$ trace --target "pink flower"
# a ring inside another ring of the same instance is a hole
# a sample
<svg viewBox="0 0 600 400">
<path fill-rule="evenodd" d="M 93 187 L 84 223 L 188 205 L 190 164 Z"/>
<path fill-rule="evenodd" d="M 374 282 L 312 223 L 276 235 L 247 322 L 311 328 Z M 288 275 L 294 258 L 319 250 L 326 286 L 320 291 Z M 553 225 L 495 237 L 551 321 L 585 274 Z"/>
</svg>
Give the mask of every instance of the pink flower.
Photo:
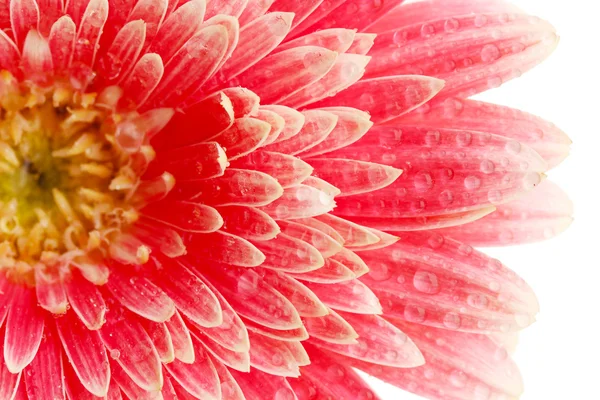
<svg viewBox="0 0 600 400">
<path fill-rule="evenodd" d="M 568 154 L 570 139 L 553 125 L 518 110 L 465 99 L 524 73 L 551 53 L 558 41 L 552 26 L 501 1 L 438 0 L 415 2 L 364 0 L 138 0 L 0 0 L 0 313 L 3 360 L 0 366 L 0 399 L 161 399 L 246 400 L 373 399 L 378 398 L 352 367 L 426 397 L 443 399 L 516 398 L 523 391 L 519 373 L 509 356 L 511 339 L 533 321 L 539 305 L 529 286 L 505 266 L 471 247 L 524 243 L 554 236 L 570 224 L 570 202 L 557 187 L 543 180 L 545 172 Z"/>
</svg>

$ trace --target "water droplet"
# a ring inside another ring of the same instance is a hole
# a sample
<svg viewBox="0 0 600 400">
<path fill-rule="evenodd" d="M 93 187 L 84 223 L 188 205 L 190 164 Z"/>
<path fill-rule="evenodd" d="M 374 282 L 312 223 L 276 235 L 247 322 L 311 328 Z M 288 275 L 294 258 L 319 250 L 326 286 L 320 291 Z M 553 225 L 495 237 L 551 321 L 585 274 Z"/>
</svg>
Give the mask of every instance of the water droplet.
<svg viewBox="0 0 600 400">
<path fill-rule="evenodd" d="M 459 21 L 453 18 L 445 21 L 444 26 L 445 31 L 448 32 L 454 32 L 459 29 L 460 25 Z"/>
<path fill-rule="evenodd" d="M 488 299 L 485 295 L 481 294 L 470 294 L 467 299 L 467 303 L 472 307 L 478 309 L 484 309 L 487 307 L 488 303 Z"/>
<path fill-rule="evenodd" d="M 465 387 L 467 382 L 468 378 L 464 372 L 458 370 L 454 370 L 450 375 L 450 383 L 454 386 L 460 388 Z"/>
<path fill-rule="evenodd" d="M 450 329 L 456 330 L 456 329 L 460 328 L 461 323 L 461 319 L 459 315 L 455 313 L 447 313 L 444 318 L 443 321 L 444 326 Z"/>
<path fill-rule="evenodd" d="M 425 321 L 425 311 L 423 308 L 413 305 L 406 305 L 404 311 L 404 316 L 406 320 L 411 322 L 418 323 Z"/>
<path fill-rule="evenodd" d="M 443 207 L 447 207 L 449 206 L 453 203 L 454 199 L 453 193 L 448 190 L 444 190 L 446 191 L 441 192 L 438 198 L 438 199 L 440 203 Z"/>
<path fill-rule="evenodd" d="M 459 132 L 456 137 L 456 141 L 459 146 L 465 147 L 470 145 L 472 141 L 472 134 L 468 132 Z"/>
<path fill-rule="evenodd" d="M 506 151 L 510 153 L 515 155 L 520 153 L 522 148 L 521 144 L 519 142 L 515 141 L 509 141 L 505 146 Z"/>
<path fill-rule="evenodd" d="M 496 45 L 491 44 L 487 44 L 489 45 L 485 45 L 482 49 L 481 54 L 482 61 L 487 63 L 492 62 L 497 60 L 501 57 L 501 53 L 499 49 Z"/>
<path fill-rule="evenodd" d="M 432 294 L 438 293 L 440 289 L 438 279 L 434 273 L 426 271 L 417 271 L 414 276 L 413 280 L 413 284 L 415 288 L 419 291 L 423 293 Z"/>
<path fill-rule="evenodd" d="M 435 35 L 436 31 L 434 26 L 430 24 L 424 24 L 421 28 L 421 36 L 425 38 L 428 38 L 434 35 Z"/>
<path fill-rule="evenodd" d="M 428 146 L 434 146 L 439 144 L 440 143 L 441 135 L 439 131 L 435 130 L 431 130 L 426 133 L 425 137 L 425 141 Z"/>
<path fill-rule="evenodd" d="M 490 174 L 494 172 L 495 170 L 495 165 L 492 161 L 488 160 L 485 160 L 481 162 L 480 167 L 481 172 L 485 173 L 486 174 Z"/>
<path fill-rule="evenodd" d="M 533 172 L 526 174 L 526 175 L 523 179 L 523 185 L 526 190 L 530 190 L 534 188 L 541 183 L 542 179 L 542 178 L 541 174 L 534 172 Z"/>
<path fill-rule="evenodd" d="M 430 190 L 434 186 L 434 182 L 431 176 L 427 171 L 421 171 L 417 173 L 414 179 L 414 185 L 417 192 L 426 192 Z"/>
<path fill-rule="evenodd" d="M 464 185 L 466 189 L 470 191 L 474 191 L 480 188 L 481 184 L 481 180 L 478 177 L 474 176 L 468 176 L 464 181 Z"/>
</svg>

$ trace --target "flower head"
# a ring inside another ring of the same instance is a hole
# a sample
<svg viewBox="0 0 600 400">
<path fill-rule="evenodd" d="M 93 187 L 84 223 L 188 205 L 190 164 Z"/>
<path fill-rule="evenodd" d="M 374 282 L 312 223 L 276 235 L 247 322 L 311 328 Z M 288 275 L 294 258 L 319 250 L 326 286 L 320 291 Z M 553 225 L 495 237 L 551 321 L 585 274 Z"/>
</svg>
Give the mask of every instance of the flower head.
<svg viewBox="0 0 600 400">
<path fill-rule="evenodd" d="M 504 245 L 551 238 L 570 224 L 570 201 L 543 174 L 567 155 L 570 141 L 558 128 L 526 113 L 466 98 L 524 73 L 552 52 L 558 40 L 551 26 L 499 0 L 476 2 L 459 0 L 403 1 L 127 0 L 0 0 L 0 331 L 3 361 L 0 365 L 0 399 L 175 398 L 251 400 L 373 399 L 377 397 L 353 367 L 428 398 L 515 398 L 523 391 L 519 374 L 508 353 L 513 334 L 532 323 L 539 306 L 529 286 L 497 260 L 489 258 L 471 246 Z"/>
</svg>

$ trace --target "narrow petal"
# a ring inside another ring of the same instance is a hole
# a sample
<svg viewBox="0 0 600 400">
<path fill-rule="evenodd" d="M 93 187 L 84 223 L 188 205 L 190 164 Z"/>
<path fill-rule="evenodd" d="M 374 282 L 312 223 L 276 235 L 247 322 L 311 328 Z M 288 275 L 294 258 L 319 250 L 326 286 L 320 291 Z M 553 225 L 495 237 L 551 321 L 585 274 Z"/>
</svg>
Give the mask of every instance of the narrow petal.
<svg viewBox="0 0 600 400">
<path fill-rule="evenodd" d="M 65 284 L 67 294 L 69 302 L 73 310 L 89 330 L 98 330 L 104 322 L 106 311 L 106 305 L 102 296 L 96 285 L 86 280 L 78 271 L 74 271 L 70 281 Z"/>
<path fill-rule="evenodd" d="M 287 400 L 298 400 L 294 392 L 285 378 L 271 375 L 260 371 L 255 368 L 248 373 L 242 373 L 235 371 L 230 371 L 232 375 L 239 385 L 247 399 L 275 399 L 279 398 Z"/>
<path fill-rule="evenodd" d="M 186 363 L 192 363 L 195 358 L 194 350 L 192 345 L 190 333 L 178 311 L 176 310 L 173 316 L 168 320 L 164 322 L 169 332 L 173 346 L 175 357 L 179 360 Z"/>
<path fill-rule="evenodd" d="M 7 318 L 4 340 L 4 361 L 8 370 L 14 374 L 20 373 L 25 367 L 31 363 L 38 351 L 41 342 L 44 329 L 44 319 L 42 311 L 37 305 L 35 294 L 33 290 L 26 288 L 18 287 L 14 292 L 14 298 L 13 303 L 10 307 Z"/>
<path fill-rule="evenodd" d="M 306 286 L 314 292 L 323 303 L 336 310 L 345 311 L 360 314 L 381 314 L 382 310 L 379 301 L 370 288 L 358 280 L 333 284 L 321 284 L 305 282 Z"/>
<path fill-rule="evenodd" d="M 267 257 L 261 266 L 281 271 L 296 272 L 305 272 L 312 271 L 321 267 L 324 265 L 324 258 L 316 248 L 308 243 L 282 233 L 275 238 L 269 241 L 255 242 L 255 246 Z"/>
<path fill-rule="evenodd" d="M 360 336 L 358 334 L 354 329 L 346 320 L 333 310 L 329 309 L 327 315 L 302 319 L 303 323 L 311 337 L 327 343 L 340 344 L 345 345 L 357 343 L 356 339 Z"/>
<path fill-rule="evenodd" d="M 41 398 L 46 397 L 55 400 L 60 400 L 65 398 L 65 391 L 63 383 L 63 364 L 61 348 L 56 334 L 50 324 L 45 328 L 43 338 L 37 353 L 31 364 L 26 367 L 24 375 L 27 391 L 29 398 Z"/>
<path fill-rule="evenodd" d="M 289 187 L 299 184 L 311 174 L 313 170 L 311 166 L 299 158 L 289 155 L 281 153 L 266 151 L 255 151 L 245 156 L 234 161 L 230 164 L 232 168 L 257 170 L 268 174 L 276 179 L 283 188 Z"/>
<path fill-rule="evenodd" d="M 238 206 L 217 207 L 217 209 L 224 220 L 223 227 L 223 231 L 248 240 L 260 241 L 273 239 L 281 231 L 276 222 L 266 213 L 254 207 Z M 264 254 L 259 260 L 264 261 Z"/>
<path fill-rule="evenodd" d="M 266 257 L 257 247 L 247 240 L 238 236 L 224 232 L 218 231 L 217 232 L 206 234 L 188 234 L 184 235 L 184 242 L 189 250 L 189 255 L 204 262 L 208 260 L 219 263 L 239 266 L 244 267 L 254 267 L 263 263 Z"/>
<path fill-rule="evenodd" d="M 320 190 L 304 185 L 298 185 L 290 188 L 285 189 L 282 196 L 261 209 L 276 219 L 295 219 L 308 218 L 324 214 L 332 210 L 335 205 L 333 198 Z"/>
</svg>

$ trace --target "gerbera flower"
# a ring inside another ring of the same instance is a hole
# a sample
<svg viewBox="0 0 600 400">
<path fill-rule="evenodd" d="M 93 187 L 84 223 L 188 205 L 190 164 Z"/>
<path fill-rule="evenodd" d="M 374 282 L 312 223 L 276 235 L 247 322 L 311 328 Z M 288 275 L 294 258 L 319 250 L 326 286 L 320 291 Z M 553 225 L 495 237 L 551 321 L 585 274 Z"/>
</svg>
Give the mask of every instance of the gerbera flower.
<svg viewBox="0 0 600 400">
<path fill-rule="evenodd" d="M 470 247 L 536 241 L 556 234 L 570 222 L 568 200 L 542 174 L 566 157 L 570 141 L 558 128 L 521 111 L 465 99 L 522 74 L 550 54 L 558 40 L 552 26 L 500 1 L 435 0 L 426 2 L 289 0 L 0 0 L 0 313 L 3 361 L 0 367 L 0 399 L 246 399 L 250 400 L 377 399 L 353 367 L 431 399 L 516 398 L 522 390 L 519 374 L 507 352 L 512 336 L 533 321 L 539 305 L 528 285 L 505 266 Z"/>
</svg>

